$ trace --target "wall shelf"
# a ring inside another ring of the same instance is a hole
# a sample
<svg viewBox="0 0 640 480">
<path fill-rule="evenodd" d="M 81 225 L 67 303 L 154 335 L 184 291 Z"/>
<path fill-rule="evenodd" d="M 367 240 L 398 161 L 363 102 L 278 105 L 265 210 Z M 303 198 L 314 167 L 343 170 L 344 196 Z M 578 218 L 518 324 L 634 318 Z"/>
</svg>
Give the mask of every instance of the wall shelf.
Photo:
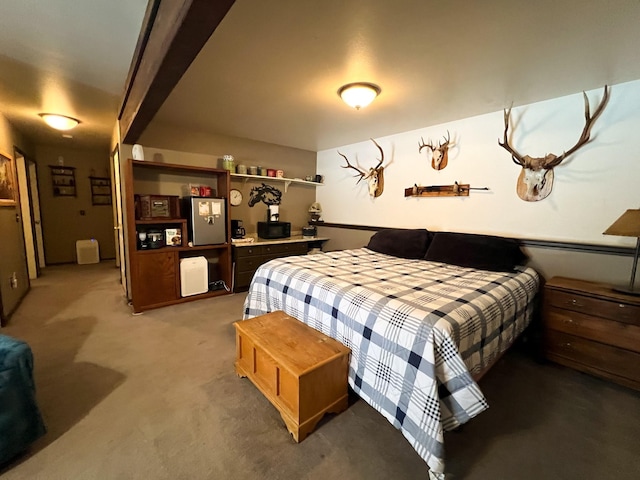
<svg viewBox="0 0 640 480">
<path fill-rule="evenodd" d="M 106 177 L 100 177 L 90 176 L 91 191 L 92 201 L 92 205 L 105 205 L 109 206 L 112 204 L 111 189 L 111 182 L 110 178 Z"/>
<path fill-rule="evenodd" d="M 75 167 L 69 167 L 49 165 L 51 175 L 53 190 L 54 197 L 63 196 L 76 197 Z"/>
<path fill-rule="evenodd" d="M 307 181 L 302 179 L 292 178 L 275 177 L 256 175 L 243 174 L 231 173 L 231 177 L 242 179 L 244 183 L 250 180 L 257 181 L 266 182 L 264 181 L 273 182 L 285 183 L 285 194 L 290 184 L 295 184 L 313 186 L 321 186 L 324 184 L 319 182 Z"/>
</svg>

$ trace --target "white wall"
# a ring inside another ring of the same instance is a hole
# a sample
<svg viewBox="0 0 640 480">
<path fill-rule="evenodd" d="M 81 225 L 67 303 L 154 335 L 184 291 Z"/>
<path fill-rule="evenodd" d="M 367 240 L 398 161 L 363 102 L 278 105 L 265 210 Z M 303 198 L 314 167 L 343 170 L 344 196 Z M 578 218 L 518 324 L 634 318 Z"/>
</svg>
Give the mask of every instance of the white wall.
<svg viewBox="0 0 640 480">
<path fill-rule="evenodd" d="M 317 200 L 322 204 L 324 221 L 329 222 L 394 227 L 424 227 L 436 231 L 455 231 L 492 234 L 535 239 L 610 245 L 635 246 L 634 239 L 601 235 L 627 208 L 640 208 L 640 81 L 612 86 L 610 101 L 592 128 L 592 141 L 555 168 L 555 179 L 552 193 L 543 201 L 526 203 L 516 195 L 516 180 L 520 171 L 506 150 L 498 146 L 497 140 L 503 136 L 503 111 L 376 139 L 385 152 L 385 186 L 383 195 L 375 199 L 369 197 L 364 181 L 357 185 L 352 170 L 340 168 L 344 163 L 337 150 L 364 168 L 375 166 L 379 152 L 371 140 L 318 152 L 317 169 L 325 178 L 325 186 L 317 189 Z M 584 125 L 584 102 L 580 91 L 574 95 L 514 108 L 511 117 L 512 146 L 523 155 L 543 156 L 547 153 L 561 154 L 576 143 Z M 490 187 L 490 192 L 471 192 L 470 197 L 404 197 L 404 189 L 414 185 L 449 185 L 455 182 L 470 183 L 472 187 Z M 440 171 L 432 169 L 425 151 L 418 153 L 419 139 L 439 141 L 448 131 L 455 145 L 450 151 L 448 167 Z M 603 89 L 587 91 L 593 111 L 602 97 Z M 353 114 L 366 115 L 366 110 Z"/>
</svg>

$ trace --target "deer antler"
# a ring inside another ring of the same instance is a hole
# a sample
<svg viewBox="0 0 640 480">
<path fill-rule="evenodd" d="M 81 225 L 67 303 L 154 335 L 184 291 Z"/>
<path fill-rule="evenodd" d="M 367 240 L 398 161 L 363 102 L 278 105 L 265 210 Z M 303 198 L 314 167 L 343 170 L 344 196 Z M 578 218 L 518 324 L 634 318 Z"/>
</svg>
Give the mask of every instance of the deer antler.
<svg viewBox="0 0 640 480">
<path fill-rule="evenodd" d="M 378 170 L 378 169 L 382 164 L 384 160 L 384 154 L 383 150 L 377 142 L 372 138 L 371 139 L 376 146 L 379 150 L 382 158 L 379 161 L 379 162 L 373 170 Z"/>
<path fill-rule="evenodd" d="M 419 154 L 424 147 L 429 148 L 432 152 L 436 150 L 442 149 L 446 149 L 448 146 L 450 142 L 450 133 L 447 129 L 447 136 L 442 138 L 446 141 L 445 142 L 441 144 L 439 143 L 438 147 L 434 147 L 431 143 L 431 140 L 429 144 L 425 144 L 423 137 L 421 137 L 421 140 L 422 144 L 419 143 Z"/>
<path fill-rule="evenodd" d="M 338 151 L 338 154 L 344 158 L 347 164 L 346 166 L 340 166 L 343 168 L 350 168 L 356 170 L 358 173 L 358 175 L 353 175 L 355 176 L 353 177 L 358 176 L 360 177 L 357 182 L 358 183 L 364 178 L 366 173 L 359 169 L 358 167 L 351 165 L 346 156 Z"/>
<path fill-rule="evenodd" d="M 428 148 L 432 151 L 435 149 L 431 143 L 427 144 L 426 145 L 424 141 L 422 136 L 421 139 L 422 144 L 419 143 L 419 153 L 421 153 L 421 150 L 426 147 L 427 148 Z"/>
<path fill-rule="evenodd" d="M 581 135 L 576 144 L 571 148 L 556 158 L 545 167 L 548 168 L 552 168 L 558 165 L 568 156 L 590 141 L 590 131 L 594 122 L 602 112 L 609 98 L 609 87 L 605 84 L 603 97 L 600 103 L 591 117 L 590 112 L 590 108 L 589 99 L 584 91 L 583 94 L 585 105 L 585 125 Z"/>
<path fill-rule="evenodd" d="M 444 144 L 439 144 L 439 147 L 440 149 L 447 148 L 450 142 L 450 133 L 447 129 L 447 135 L 446 140 Z M 443 139 L 445 138 L 443 135 Z"/>
<path fill-rule="evenodd" d="M 503 138 L 502 142 L 498 138 L 498 144 L 505 149 L 510 153 L 514 162 L 515 163 L 523 167 L 525 162 L 522 155 L 517 152 L 514 148 L 510 146 L 508 139 L 508 130 L 510 118 L 511 108 L 510 106 L 509 109 L 504 109 L 504 125 L 505 123 Z"/>
</svg>

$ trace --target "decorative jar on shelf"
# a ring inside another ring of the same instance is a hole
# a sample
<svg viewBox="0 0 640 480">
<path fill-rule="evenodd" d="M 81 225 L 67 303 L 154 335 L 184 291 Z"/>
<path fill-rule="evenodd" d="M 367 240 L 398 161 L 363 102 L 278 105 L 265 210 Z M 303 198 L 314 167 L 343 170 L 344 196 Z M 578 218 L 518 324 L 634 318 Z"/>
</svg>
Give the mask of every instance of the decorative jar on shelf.
<svg viewBox="0 0 640 480">
<path fill-rule="evenodd" d="M 241 164 L 236 166 L 236 173 L 241 174 L 247 174 L 247 167 L 244 165 Z"/>
<path fill-rule="evenodd" d="M 224 155 L 223 158 L 223 169 L 228 170 L 233 173 L 235 170 L 234 157 L 231 155 Z"/>
</svg>

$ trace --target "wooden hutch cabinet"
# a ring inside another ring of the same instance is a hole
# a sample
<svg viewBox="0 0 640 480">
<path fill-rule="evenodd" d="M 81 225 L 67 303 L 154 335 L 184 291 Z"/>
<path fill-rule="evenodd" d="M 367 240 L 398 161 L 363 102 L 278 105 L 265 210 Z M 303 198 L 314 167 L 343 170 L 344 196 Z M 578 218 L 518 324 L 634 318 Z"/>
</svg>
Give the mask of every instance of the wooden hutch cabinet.
<svg viewBox="0 0 640 480">
<path fill-rule="evenodd" d="M 230 290 L 232 279 L 232 267 L 229 210 L 228 200 L 229 196 L 230 176 L 228 171 L 214 168 L 133 160 L 129 158 L 125 174 L 127 233 L 130 271 L 130 291 L 134 312 L 195 300 L 228 294 L 230 291 L 218 285 L 211 289 L 211 280 L 222 280 Z M 140 204 L 144 197 L 177 199 L 188 195 L 187 185 L 207 185 L 215 192 L 212 197 L 224 199 L 224 217 L 226 237 L 223 243 L 209 245 L 189 246 L 186 213 L 180 211 L 179 202 L 157 216 L 141 213 Z M 190 257 L 205 257 L 208 265 L 210 289 L 206 292 L 182 297 L 180 261 Z M 143 248 L 138 233 L 144 233 L 148 237 L 153 233 L 162 232 L 165 246 Z M 181 233 L 169 237 L 171 230 Z"/>
</svg>

